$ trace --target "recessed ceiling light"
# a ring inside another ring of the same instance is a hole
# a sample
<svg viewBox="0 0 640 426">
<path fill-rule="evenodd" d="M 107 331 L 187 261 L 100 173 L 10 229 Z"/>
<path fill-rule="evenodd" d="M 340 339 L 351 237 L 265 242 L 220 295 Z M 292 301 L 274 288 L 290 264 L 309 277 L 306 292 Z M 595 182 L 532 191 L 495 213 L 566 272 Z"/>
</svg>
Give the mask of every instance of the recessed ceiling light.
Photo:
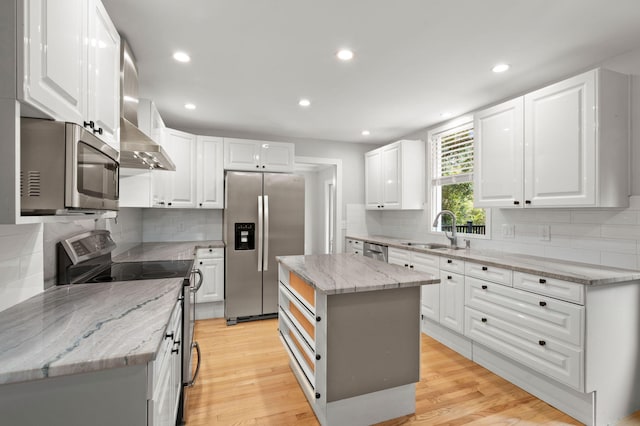
<svg viewBox="0 0 640 426">
<path fill-rule="evenodd" d="M 364 136 L 368 136 L 370 135 L 370 131 L 368 130 L 364 130 L 360 133 Z"/>
<path fill-rule="evenodd" d="M 188 103 L 184 105 L 185 108 L 189 110 L 195 110 L 196 108 L 196 106 L 195 105 L 191 103 Z"/>
<path fill-rule="evenodd" d="M 353 59 L 354 55 L 353 51 L 352 51 L 348 49 L 342 49 L 337 52 L 336 56 L 341 60 L 346 61 Z"/>
<path fill-rule="evenodd" d="M 303 98 L 299 100 L 298 104 L 303 107 L 307 107 L 310 106 L 311 103 L 309 99 Z"/>
<path fill-rule="evenodd" d="M 498 64 L 496 64 L 492 69 L 493 72 L 497 73 L 501 73 L 507 71 L 510 67 L 510 65 L 502 63 Z"/>
<path fill-rule="evenodd" d="M 190 57 L 187 53 L 178 51 L 173 54 L 173 57 L 176 61 L 185 63 L 190 61 Z"/>
<path fill-rule="evenodd" d="M 450 112 L 443 112 L 439 115 L 443 118 L 448 118 L 452 116 L 453 114 Z"/>
</svg>

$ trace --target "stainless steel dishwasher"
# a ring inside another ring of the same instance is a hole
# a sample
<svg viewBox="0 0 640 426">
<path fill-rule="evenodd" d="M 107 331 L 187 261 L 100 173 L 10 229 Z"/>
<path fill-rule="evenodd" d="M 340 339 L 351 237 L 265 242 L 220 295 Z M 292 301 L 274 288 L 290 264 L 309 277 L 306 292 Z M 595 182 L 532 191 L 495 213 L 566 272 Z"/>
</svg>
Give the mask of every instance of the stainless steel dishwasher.
<svg viewBox="0 0 640 426">
<path fill-rule="evenodd" d="M 364 245 L 364 251 L 363 255 L 367 257 L 373 258 L 387 263 L 388 255 L 388 247 L 383 245 L 365 242 Z"/>
</svg>

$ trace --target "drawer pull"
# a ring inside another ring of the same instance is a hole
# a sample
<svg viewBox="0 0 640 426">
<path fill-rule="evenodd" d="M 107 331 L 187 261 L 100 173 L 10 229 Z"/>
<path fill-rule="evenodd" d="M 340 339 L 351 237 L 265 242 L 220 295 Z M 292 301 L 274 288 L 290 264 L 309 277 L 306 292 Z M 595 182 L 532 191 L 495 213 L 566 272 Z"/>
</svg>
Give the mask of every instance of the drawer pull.
<svg viewBox="0 0 640 426">
<path fill-rule="evenodd" d="M 408 264 L 404 264 L 404 267 L 409 267 L 409 265 Z"/>
<path fill-rule="evenodd" d="M 410 265 L 409 268 L 412 269 L 414 268 L 414 265 Z"/>
<path fill-rule="evenodd" d="M 543 301 L 541 301 L 540 300 L 539 305 L 543 307 L 547 305 L 547 302 Z"/>
<path fill-rule="evenodd" d="M 546 345 L 546 341 L 542 340 L 538 340 L 540 341 L 538 342 L 540 346 L 544 346 Z"/>
<path fill-rule="evenodd" d="M 316 354 L 315 358 L 316 360 L 320 360 L 321 358 L 322 357 L 318 354 Z"/>
<path fill-rule="evenodd" d="M 540 278 L 539 281 L 540 284 L 544 284 L 546 283 L 546 279 Z"/>
<path fill-rule="evenodd" d="M 481 321 L 484 323 L 485 323 L 487 322 L 487 318 L 483 317 L 482 319 L 481 317 Z"/>
<path fill-rule="evenodd" d="M 321 317 L 319 316 L 317 316 L 316 319 L 317 322 L 320 322 L 321 321 Z"/>
<path fill-rule="evenodd" d="M 320 399 L 321 396 L 320 393 L 315 393 L 315 397 L 316 399 Z"/>
<path fill-rule="evenodd" d="M 485 290 L 489 287 L 487 285 L 483 285 L 480 287 L 484 290 Z"/>
<path fill-rule="evenodd" d="M 448 275 L 447 278 L 449 280 L 453 279 L 452 278 L 452 276 Z"/>
<path fill-rule="evenodd" d="M 489 269 L 485 266 L 482 266 L 482 271 L 486 271 Z"/>
<path fill-rule="evenodd" d="M 170 333 L 166 333 L 165 335 L 165 339 L 169 338 L 173 339 L 174 335 L 174 333 L 172 332 Z"/>
<path fill-rule="evenodd" d="M 447 263 L 450 264 L 454 262 L 450 259 L 447 259 Z"/>
</svg>

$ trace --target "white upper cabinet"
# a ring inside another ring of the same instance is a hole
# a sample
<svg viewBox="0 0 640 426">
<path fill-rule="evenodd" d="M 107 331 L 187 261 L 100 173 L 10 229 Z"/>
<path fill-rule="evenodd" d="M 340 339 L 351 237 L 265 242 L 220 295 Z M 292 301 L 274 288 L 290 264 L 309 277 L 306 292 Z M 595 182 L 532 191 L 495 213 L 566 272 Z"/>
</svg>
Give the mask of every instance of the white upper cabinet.
<svg viewBox="0 0 640 426">
<path fill-rule="evenodd" d="M 86 108 L 86 74 L 87 52 L 86 43 L 88 3 L 84 0 L 69 0 L 63 4 L 54 0 L 26 0 L 18 3 L 23 5 L 23 44 L 19 45 L 22 58 L 18 62 L 18 77 L 23 76 L 22 84 L 18 83 L 18 97 L 51 117 L 60 118 L 82 124 Z"/>
<path fill-rule="evenodd" d="M 475 174 L 476 197 L 474 204 L 479 207 L 628 207 L 629 103 L 629 88 L 628 77 L 605 69 L 596 69 L 530 93 L 524 96 L 475 114 L 476 141 Z"/>
<path fill-rule="evenodd" d="M 166 207 L 183 208 L 196 208 L 196 136 L 191 134 L 176 130 L 167 128 L 165 132 L 165 137 L 163 142 L 163 146 L 174 163 L 176 167 L 175 172 L 166 171 L 156 172 L 164 174 L 165 196 Z"/>
<path fill-rule="evenodd" d="M 43 115 L 59 120 L 72 122 L 89 127 L 103 140 L 118 150 L 120 62 L 120 37 L 99 0 L 70 0 L 63 2 L 47 0 L 26 0 L 21 3 L 23 43 L 19 45 L 18 75 L 23 77 L 18 83 L 18 99 L 40 112 L 28 115 Z"/>
<path fill-rule="evenodd" d="M 119 150 L 119 137 L 118 133 L 120 116 L 119 112 L 120 96 L 120 36 L 100 1 L 91 1 L 89 13 L 88 72 L 87 107 L 86 118 L 94 121 L 94 130 L 105 141 Z"/>
<path fill-rule="evenodd" d="M 218 137 L 198 136 L 172 129 L 165 128 L 163 139 L 163 146 L 176 166 L 176 171 L 163 171 L 155 170 L 151 171 L 152 180 L 151 197 L 151 207 L 223 209 L 224 205 L 223 188 L 224 179 L 223 164 L 223 139 Z"/>
<path fill-rule="evenodd" d="M 222 209 L 224 206 L 223 187 L 224 181 L 223 158 L 223 139 L 218 137 L 198 136 L 197 139 L 197 208 L 213 208 Z"/>
<path fill-rule="evenodd" d="M 524 157 L 523 156 L 523 98 L 518 98 L 476 113 L 474 117 L 474 130 L 475 134 L 474 149 L 474 180 L 474 202 L 475 206 L 492 207 L 498 207 L 519 204 L 523 198 L 523 186 L 522 182 Z"/>
<path fill-rule="evenodd" d="M 231 170 L 257 171 L 274 172 L 293 172 L 295 157 L 295 153 L 294 144 L 290 143 L 276 142 L 271 142 L 252 140 L 228 138 L 224 138 L 224 170 Z"/>
<path fill-rule="evenodd" d="M 425 159 L 424 142 L 419 140 L 402 140 L 365 153 L 365 201 L 367 209 L 385 210 L 423 209 L 424 201 Z"/>
</svg>

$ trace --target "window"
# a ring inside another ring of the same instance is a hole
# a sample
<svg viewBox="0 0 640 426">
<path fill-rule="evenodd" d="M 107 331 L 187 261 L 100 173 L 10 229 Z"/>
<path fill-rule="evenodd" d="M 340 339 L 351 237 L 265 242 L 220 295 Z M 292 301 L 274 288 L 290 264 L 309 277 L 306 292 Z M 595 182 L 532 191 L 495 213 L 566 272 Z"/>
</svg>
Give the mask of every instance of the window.
<svg viewBox="0 0 640 426">
<path fill-rule="evenodd" d="M 450 210 L 456 215 L 456 232 L 464 234 L 487 235 L 487 212 L 483 209 L 473 207 L 473 175 L 474 133 L 472 121 L 467 121 L 461 124 L 444 126 L 430 133 L 431 155 L 431 171 L 432 217 L 442 210 Z M 436 231 L 452 231 L 452 221 L 448 215 L 443 215 Z"/>
</svg>

